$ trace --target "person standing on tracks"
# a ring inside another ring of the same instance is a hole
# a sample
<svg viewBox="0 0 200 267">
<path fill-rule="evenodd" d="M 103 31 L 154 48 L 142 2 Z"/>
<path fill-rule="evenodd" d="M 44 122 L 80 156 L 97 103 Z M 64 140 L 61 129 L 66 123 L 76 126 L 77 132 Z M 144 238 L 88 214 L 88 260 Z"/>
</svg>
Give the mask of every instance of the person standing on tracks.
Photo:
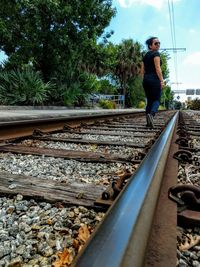
<svg viewBox="0 0 200 267">
<path fill-rule="evenodd" d="M 164 85 L 164 81 L 161 69 L 162 62 L 160 57 L 160 53 L 158 52 L 160 47 L 160 42 L 158 38 L 156 37 L 152 37 L 145 41 L 148 48 L 148 51 L 143 58 L 142 66 L 141 67 L 141 73 L 143 80 L 143 86 L 147 100 L 146 110 L 147 126 L 147 127 L 154 128 L 154 126 L 153 119 L 158 110 L 162 89 Z"/>
</svg>

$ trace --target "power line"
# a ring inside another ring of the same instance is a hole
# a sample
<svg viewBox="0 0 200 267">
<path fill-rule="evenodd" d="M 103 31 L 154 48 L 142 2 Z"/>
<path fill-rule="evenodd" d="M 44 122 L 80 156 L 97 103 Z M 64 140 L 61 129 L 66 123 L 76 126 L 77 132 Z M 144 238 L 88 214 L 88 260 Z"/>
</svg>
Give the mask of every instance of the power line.
<svg viewBox="0 0 200 267">
<path fill-rule="evenodd" d="M 172 41 L 172 47 L 175 48 L 174 37 L 173 30 L 172 21 L 172 17 L 171 8 L 169 0 L 168 1 L 168 5 L 169 15 L 170 25 L 170 29 Z"/>
<path fill-rule="evenodd" d="M 173 29 L 174 37 L 174 41 L 175 47 L 173 48 L 176 48 L 176 37 L 175 26 L 174 11 L 173 0 L 171 1 L 172 9 L 172 23 L 173 27 L 174 31 Z M 176 77 L 177 79 L 176 80 L 178 81 L 178 60 L 176 50 L 172 51 L 174 52 L 175 68 L 176 73 Z"/>
<path fill-rule="evenodd" d="M 182 50 L 183 51 L 182 49 L 177 49 L 176 46 L 176 37 L 175 26 L 174 11 L 173 0 L 168 0 L 169 19 L 170 21 L 170 29 L 172 41 L 172 49 L 169 49 L 173 51 L 174 59 L 175 78 L 175 79 L 177 83 L 177 88 L 178 86 L 178 65 L 177 52 L 178 50 Z M 167 50 L 169 50 L 168 49 L 164 49 Z"/>
<path fill-rule="evenodd" d="M 174 11 L 173 0 L 171 0 L 171 4 L 172 8 L 171 6 L 172 14 L 172 20 L 173 32 L 174 44 L 174 48 L 176 48 L 176 37 L 175 26 Z"/>
</svg>

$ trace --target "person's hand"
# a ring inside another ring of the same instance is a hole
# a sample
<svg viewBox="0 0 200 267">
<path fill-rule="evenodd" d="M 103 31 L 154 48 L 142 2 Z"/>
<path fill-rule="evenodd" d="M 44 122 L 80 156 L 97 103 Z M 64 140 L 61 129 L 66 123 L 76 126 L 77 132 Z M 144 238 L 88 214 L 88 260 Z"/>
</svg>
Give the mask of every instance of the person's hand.
<svg viewBox="0 0 200 267">
<path fill-rule="evenodd" d="M 165 82 L 163 81 L 161 81 L 161 87 L 162 89 L 165 85 Z"/>
</svg>

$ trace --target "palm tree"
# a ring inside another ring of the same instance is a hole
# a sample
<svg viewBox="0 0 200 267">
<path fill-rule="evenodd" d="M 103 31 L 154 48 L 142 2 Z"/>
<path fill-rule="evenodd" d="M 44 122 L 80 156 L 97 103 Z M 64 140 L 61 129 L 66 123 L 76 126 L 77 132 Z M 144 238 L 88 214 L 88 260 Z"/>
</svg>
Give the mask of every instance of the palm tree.
<svg viewBox="0 0 200 267">
<path fill-rule="evenodd" d="M 127 39 L 129 40 L 123 40 L 121 44 L 118 45 L 118 47 L 116 59 L 116 63 L 114 73 L 119 82 L 120 86 L 120 90 L 124 97 L 123 102 L 123 107 L 125 107 L 125 99 L 127 88 L 128 82 L 139 74 L 142 60 L 142 51 L 141 53 L 142 45 L 137 42 L 133 43 L 135 42 L 131 39 Z"/>
</svg>

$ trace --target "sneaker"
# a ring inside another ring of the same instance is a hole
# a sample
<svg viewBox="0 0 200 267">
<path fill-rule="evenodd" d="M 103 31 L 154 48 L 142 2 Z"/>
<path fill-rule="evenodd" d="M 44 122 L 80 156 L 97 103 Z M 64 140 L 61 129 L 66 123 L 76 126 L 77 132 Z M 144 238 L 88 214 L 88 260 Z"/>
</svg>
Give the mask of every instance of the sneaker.
<svg viewBox="0 0 200 267">
<path fill-rule="evenodd" d="M 153 128 L 154 128 L 153 117 L 151 114 L 147 114 L 147 123 L 148 127 Z"/>
</svg>

